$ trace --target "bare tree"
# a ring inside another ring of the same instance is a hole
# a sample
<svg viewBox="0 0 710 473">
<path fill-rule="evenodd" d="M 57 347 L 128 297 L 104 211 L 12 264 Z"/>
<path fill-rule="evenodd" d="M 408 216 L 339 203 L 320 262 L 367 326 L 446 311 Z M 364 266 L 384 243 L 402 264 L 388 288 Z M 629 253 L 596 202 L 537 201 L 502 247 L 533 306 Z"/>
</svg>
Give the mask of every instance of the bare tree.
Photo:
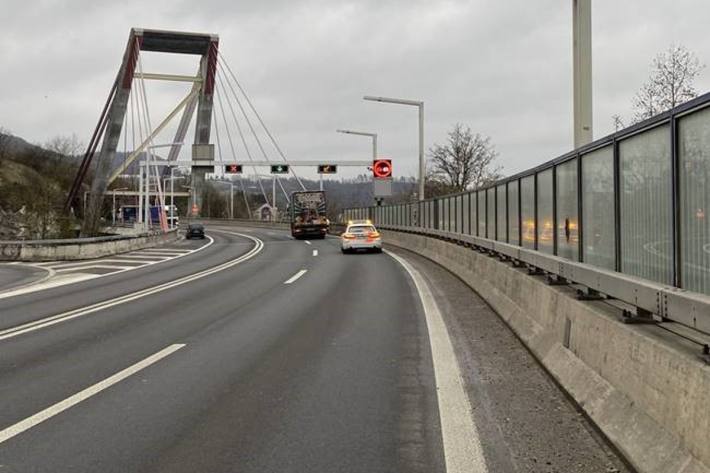
<svg viewBox="0 0 710 473">
<path fill-rule="evenodd" d="M 623 119 L 620 115 L 616 114 L 612 115 L 612 119 L 614 128 L 614 131 L 618 131 L 626 127 L 625 126 Z"/>
<path fill-rule="evenodd" d="M 65 157 L 71 157 L 79 155 L 83 151 L 84 145 L 73 132 L 71 136 L 67 136 L 57 135 L 45 143 L 44 148 Z"/>
<path fill-rule="evenodd" d="M 654 59 L 651 66 L 651 74 L 648 81 L 642 86 L 633 99 L 634 121 L 639 122 L 675 107 L 697 96 L 697 91 L 694 86 L 694 82 L 704 67 L 693 52 L 680 45 L 673 45 L 665 51 L 658 54 Z"/>
<path fill-rule="evenodd" d="M 498 154 L 495 150 L 490 137 L 480 135 L 479 133 L 473 134 L 470 128 L 457 123 L 449 133 L 447 143 L 443 145 L 435 144 L 429 151 L 430 172 L 428 178 L 430 186 L 430 195 L 451 192 L 460 192 L 470 188 L 475 188 L 499 177 L 500 167 L 494 165 L 494 161 Z"/>
</svg>

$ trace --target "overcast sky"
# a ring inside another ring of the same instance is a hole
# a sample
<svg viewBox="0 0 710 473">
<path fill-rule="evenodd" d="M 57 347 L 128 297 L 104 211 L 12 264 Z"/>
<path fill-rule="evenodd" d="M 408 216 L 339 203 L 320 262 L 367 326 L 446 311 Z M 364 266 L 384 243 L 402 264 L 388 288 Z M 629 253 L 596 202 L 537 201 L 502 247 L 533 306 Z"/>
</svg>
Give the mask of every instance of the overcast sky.
<svg viewBox="0 0 710 473">
<path fill-rule="evenodd" d="M 367 138 L 335 134 L 336 127 L 379 132 L 380 155 L 395 159 L 396 175 L 416 174 L 417 125 L 415 108 L 364 102 L 365 94 L 410 98 L 425 101 L 425 147 L 444 140 L 453 123 L 460 122 L 493 139 L 505 174 L 515 173 L 571 150 L 572 0 L 481 0 L 463 1 L 213 0 L 189 1 L 3 0 L 0 27 L 2 74 L 0 93 L 0 126 L 32 142 L 43 142 L 56 135 L 76 134 L 87 143 L 118 68 L 131 26 L 215 33 L 220 36 L 220 49 L 290 159 L 369 159 L 371 148 Z M 706 37 L 710 6 L 707 0 L 593 0 L 594 137 L 599 138 L 612 131 L 611 114 L 630 115 L 631 98 L 647 76 L 653 55 L 677 42 L 696 52 L 703 63 L 710 62 L 710 40 Z M 152 86 L 147 93 L 154 123 L 184 95 L 186 85 Z M 194 57 L 154 57 L 146 53 L 144 67 L 152 72 L 194 73 L 197 63 Z M 710 70 L 705 69 L 697 85 L 700 92 L 710 91 Z"/>
</svg>

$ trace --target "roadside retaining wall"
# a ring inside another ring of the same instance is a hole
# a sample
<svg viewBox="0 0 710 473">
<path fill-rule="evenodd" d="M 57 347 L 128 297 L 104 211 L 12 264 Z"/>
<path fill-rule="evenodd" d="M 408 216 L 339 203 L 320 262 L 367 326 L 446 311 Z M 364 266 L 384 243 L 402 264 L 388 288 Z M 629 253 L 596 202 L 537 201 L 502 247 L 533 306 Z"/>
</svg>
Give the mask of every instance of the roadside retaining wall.
<svg viewBox="0 0 710 473">
<path fill-rule="evenodd" d="M 97 258 L 154 246 L 179 239 L 178 230 L 174 229 L 167 233 L 159 232 L 151 232 L 135 235 L 114 235 L 101 237 L 68 239 L 13 241 L 0 241 L 0 261 L 34 261 L 32 262 L 63 260 L 77 260 Z"/>
<path fill-rule="evenodd" d="M 393 231 L 382 231 L 385 243 L 414 251 L 446 267 L 482 296 L 507 323 L 550 373 L 635 468 L 642 473 L 710 473 L 710 366 L 701 359 L 699 346 L 652 325 L 631 325 L 622 323 L 619 317 L 620 309 L 604 301 L 579 301 L 570 287 L 547 285 L 542 277 L 529 275 L 527 271 L 464 246 L 425 236 Z"/>
</svg>

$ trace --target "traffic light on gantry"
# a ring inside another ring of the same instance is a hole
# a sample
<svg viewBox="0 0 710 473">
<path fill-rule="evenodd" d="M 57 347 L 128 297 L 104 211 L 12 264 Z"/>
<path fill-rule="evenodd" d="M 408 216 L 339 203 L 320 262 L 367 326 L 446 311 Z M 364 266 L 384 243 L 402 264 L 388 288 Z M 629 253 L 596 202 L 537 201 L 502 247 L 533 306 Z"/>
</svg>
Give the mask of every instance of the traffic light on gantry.
<svg viewBox="0 0 710 473">
<path fill-rule="evenodd" d="M 280 164 L 278 165 L 271 165 L 271 174 L 288 174 L 289 172 L 289 165 Z"/>
<path fill-rule="evenodd" d="M 225 166 L 225 174 L 242 174 L 242 165 L 234 164 L 230 164 Z"/>
<path fill-rule="evenodd" d="M 318 173 L 321 174 L 336 174 L 337 172 L 337 165 L 329 164 L 321 164 L 323 165 L 318 165 Z"/>
<path fill-rule="evenodd" d="M 372 169 L 374 178 L 379 179 L 387 179 L 392 177 L 392 159 L 375 159 L 373 163 Z"/>
</svg>

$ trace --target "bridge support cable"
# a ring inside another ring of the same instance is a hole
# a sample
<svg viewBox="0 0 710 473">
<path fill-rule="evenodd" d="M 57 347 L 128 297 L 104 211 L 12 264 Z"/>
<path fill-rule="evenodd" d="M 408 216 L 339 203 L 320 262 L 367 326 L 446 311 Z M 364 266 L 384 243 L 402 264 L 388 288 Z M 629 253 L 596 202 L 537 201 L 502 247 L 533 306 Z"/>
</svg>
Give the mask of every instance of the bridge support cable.
<svg viewBox="0 0 710 473">
<path fill-rule="evenodd" d="M 146 129 L 150 144 L 146 158 L 146 204 L 145 214 L 146 212 L 145 225 L 149 228 L 151 223 L 150 200 L 149 196 L 151 173 L 151 163 L 155 158 L 152 147 L 155 134 L 153 133 L 145 85 L 145 79 L 143 72 L 141 55 L 139 50 L 137 61 L 140 77 L 140 88 L 139 96 L 143 101 L 143 108 L 145 116 Z M 158 165 L 153 165 L 154 169 L 156 184 L 156 200 L 159 207 L 158 213 L 161 229 L 164 233 L 168 231 L 167 218 L 166 214 L 162 189 L 160 171 Z"/>
<path fill-rule="evenodd" d="M 236 114 L 230 101 L 225 98 L 233 119 L 242 143 L 245 149 L 246 154 L 250 162 L 254 161 L 251 152 Z M 221 75 L 217 74 L 217 83 L 215 89 L 217 91 L 218 103 L 222 111 L 225 123 L 225 125 L 227 121 L 225 116 L 221 98 L 220 89 L 226 93 Z M 251 165 L 259 186 L 267 204 L 271 205 L 270 203 L 255 165 Z M 232 151 L 236 159 L 236 153 L 234 149 Z M 232 136 L 227 132 L 230 137 Z"/>
<path fill-rule="evenodd" d="M 228 73 L 245 99 L 249 107 L 252 111 L 272 143 L 277 152 L 284 162 L 288 164 L 288 161 L 285 155 L 260 115 L 249 98 L 246 92 L 239 82 L 225 58 L 223 54 L 219 51 L 219 56 L 220 60 L 218 64 L 221 66 L 223 65 L 222 69 L 226 69 Z M 294 177 L 303 190 L 307 190 L 293 168 L 291 168 L 291 172 L 293 173 Z"/>
<path fill-rule="evenodd" d="M 141 136 L 141 143 L 138 148 L 134 149 L 130 156 L 126 159 L 125 163 L 114 171 L 109 178 L 108 183 L 113 182 L 119 175 L 123 173 L 132 162 L 149 146 L 151 146 L 152 141 L 190 101 L 195 99 L 197 95 L 196 93 L 190 92 L 165 118 L 158 126 L 156 129 L 151 132 L 145 140 Z"/>
<path fill-rule="evenodd" d="M 219 87 L 215 87 L 215 91 L 217 98 L 219 107 L 223 120 L 232 155 L 236 159 L 237 155 L 235 149 L 224 110 Z M 243 194 L 248 218 L 252 215 L 248 200 L 244 186 L 243 180 L 239 177 L 239 183 Z M 217 120 L 215 120 L 215 134 L 216 134 L 218 150 L 220 161 L 223 161 L 220 140 L 219 129 Z M 259 180 L 264 198 L 267 199 L 263 186 Z M 214 113 L 216 114 L 216 108 Z M 254 169 L 256 171 L 255 166 Z"/>
<path fill-rule="evenodd" d="M 214 120 L 214 128 L 216 139 L 217 149 L 220 162 L 224 162 L 220 137 L 218 122 L 216 116 L 213 116 Z M 251 209 L 249 205 L 243 182 L 240 176 L 238 179 L 244 200 L 248 219 L 252 214 Z M 234 149 L 230 135 L 226 126 L 226 118 L 225 121 L 225 127 L 232 151 L 232 155 L 236 157 L 234 153 Z M 224 118 L 224 113 L 218 89 L 215 90 L 218 100 L 218 104 Z M 216 115 L 217 111 L 215 107 L 212 114 Z M 233 213 L 230 218 L 234 218 Z"/>
<path fill-rule="evenodd" d="M 230 90 L 251 132 L 264 159 L 268 162 L 270 161 L 269 157 L 264 148 L 252 123 L 232 85 L 228 80 L 229 78 L 225 76 L 225 81 L 229 87 Z M 290 199 L 279 176 L 275 176 L 280 188 L 284 195 L 288 203 Z M 223 71 L 224 70 L 218 62 L 219 69 Z M 275 201 L 273 207 L 277 207 Z"/>
</svg>

